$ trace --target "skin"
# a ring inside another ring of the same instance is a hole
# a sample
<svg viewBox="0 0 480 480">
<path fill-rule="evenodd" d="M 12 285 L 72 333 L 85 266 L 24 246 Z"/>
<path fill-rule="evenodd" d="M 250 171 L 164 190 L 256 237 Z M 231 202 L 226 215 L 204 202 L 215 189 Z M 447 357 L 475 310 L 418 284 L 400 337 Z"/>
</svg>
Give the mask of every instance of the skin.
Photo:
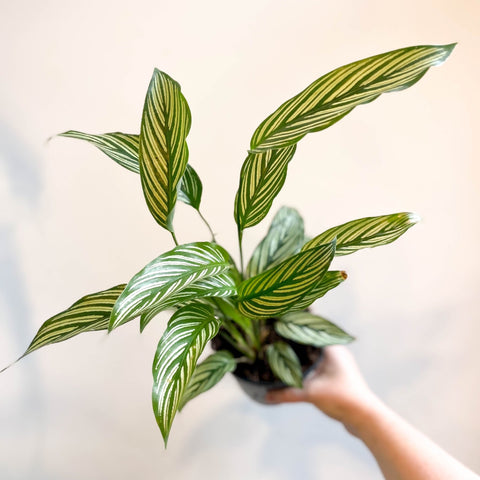
<svg viewBox="0 0 480 480">
<path fill-rule="evenodd" d="M 448 454 L 386 406 L 368 387 L 351 353 L 344 346 L 333 346 L 325 348 L 323 360 L 314 374 L 305 380 L 303 389 L 290 388 L 272 391 L 267 394 L 267 402 L 274 403 L 309 402 L 330 417 L 341 422 L 349 432 L 362 440 L 374 456 L 386 480 L 480 480 L 479 476 L 474 473 Z"/>
</svg>

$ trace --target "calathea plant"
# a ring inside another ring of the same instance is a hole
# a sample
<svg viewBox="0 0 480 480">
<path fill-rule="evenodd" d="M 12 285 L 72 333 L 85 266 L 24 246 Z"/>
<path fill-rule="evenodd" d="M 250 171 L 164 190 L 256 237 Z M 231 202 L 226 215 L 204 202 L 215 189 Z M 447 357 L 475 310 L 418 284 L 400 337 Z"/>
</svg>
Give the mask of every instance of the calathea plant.
<svg viewBox="0 0 480 480">
<path fill-rule="evenodd" d="M 309 239 L 305 237 L 302 218 L 295 209 L 283 207 L 278 211 L 267 233 L 245 266 L 242 251 L 242 237 L 245 230 L 258 224 L 267 214 L 286 178 L 288 165 L 294 156 L 297 143 L 307 134 L 325 129 L 338 121 L 359 105 L 371 102 L 383 93 L 405 89 L 416 83 L 430 67 L 444 62 L 455 46 L 417 46 L 400 49 L 361 60 L 339 68 L 319 78 L 297 95 L 284 103 L 263 121 L 253 134 L 248 153 L 242 168 L 234 206 L 234 216 L 238 232 L 240 262 L 238 266 L 224 247 L 217 243 L 212 230 L 200 211 L 202 184 L 196 172 L 188 162 L 189 153 L 186 141 L 191 122 L 190 110 L 178 83 L 165 73 L 155 69 L 147 91 L 139 134 L 109 133 L 97 135 L 68 131 L 60 135 L 90 142 L 118 164 L 139 175 L 147 205 L 156 222 L 171 234 L 175 247 L 154 259 L 125 284 L 87 295 L 43 324 L 23 356 L 49 344 L 62 341 L 84 332 L 114 329 L 137 318 L 142 332 L 159 312 L 172 309 L 173 314 L 158 345 L 153 364 L 153 410 L 166 443 L 176 412 L 196 396 L 212 387 L 228 372 L 253 370 L 263 366 L 286 385 L 302 386 L 302 367 L 298 355 L 300 345 L 317 347 L 350 342 L 353 338 L 329 321 L 307 311 L 311 304 L 344 281 L 347 274 L 330 268 L 334 257 L 393 242 L 418 221 L 412 213 L 398 213 L 358 219 L 329 229 Z M 180 244 L 176 238 L 173 219 L 177 199 L 192 206 L 210 228 L 211 240 Z M 218 350 L 202 361 L 198 359 L 211 339 Z"/>
</svg>

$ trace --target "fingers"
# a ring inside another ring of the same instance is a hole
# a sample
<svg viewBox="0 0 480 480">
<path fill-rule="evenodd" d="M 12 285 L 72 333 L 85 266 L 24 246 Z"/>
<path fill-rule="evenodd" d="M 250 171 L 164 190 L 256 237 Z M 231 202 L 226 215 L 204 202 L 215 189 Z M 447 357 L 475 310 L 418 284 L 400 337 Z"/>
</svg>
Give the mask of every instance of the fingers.
<svg viewBox="0 0 480 480">
<path fill-rule="evenodd" d="M 272 390 L 267 393 L 265 399 L 268 403 L 287 403 L 300 402 L 307 401 L 307 394 L 305 390 L 296 388 L 284 388 L 282 389 Z"/>
</svg>

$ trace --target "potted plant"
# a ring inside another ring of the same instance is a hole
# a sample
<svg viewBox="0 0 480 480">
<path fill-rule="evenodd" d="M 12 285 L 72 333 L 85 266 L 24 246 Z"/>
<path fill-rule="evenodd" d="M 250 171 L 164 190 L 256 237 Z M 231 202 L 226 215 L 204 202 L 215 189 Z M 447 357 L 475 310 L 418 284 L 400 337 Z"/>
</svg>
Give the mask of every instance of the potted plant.
<svg viewBox="0 0 480 480">
<path fill-rule="evenodd" d="M 383 93 L 405 89 L 417 82 L 430 67 L 445 62 L 455 45 L 404 48 L 367 58 L 339 68 L 319 78 L 297 95 L 284 103 L 261 123 L 254 133 L 242 168 L 234 205 L 240 256 L 238 266 L 227 250 L 217 243 L 213 231 L 200 210 L 202 183 L 188 160 L 187 138 L 191 122 L 190 110 L 178 83 L 165 73 L 155 69 L 147 91 L 139 134 L 109 133 L 97 135 L 68 131 L 60 135 L 90 142 L 120 165 L 139 175 L 147 205 L 156 222 L 171 234 L 176 246 L 151 261 L 127 282 L 83 297 L 70 307 L 44 322 L 22 357 L 46 345 L 62 341 L 84 332 L 114 329 L 139 317 L 141 332 L 159 312 L 170 309 L 174 312 L 158 345 L 153 364 L 153 410 L 166 444 L 176 412 L 190 400 L 214 386 L 228 372 L 234 372 L 242 387 L 254 398 L 261 402 L 266 389 L 285 385 L 301 387 L 304 375 L 321 357 L 322 346 L 351 342 L 353 337 L 329 321 L 308 311 L 311 304 L 347 279 L 346 273 L 331 268 L 334 257 L 393 242 L 417 222 L 418 216 L 409 212 L 362 218 L 331 228 L 311 238 L 305 236 L 302 217 L 295 209 L 284 207 L 277 212 L 265 236 L 246 264 L 242 249 L 243 232 L 263 221 L 286 178 L 288 165 L 294 155 L 297 143 L 307 134 L 325 129 L 338 121 L 359 105 L 371 102 Z M 176 238 L 173 222 L 176 200 L 192 205 L 208 227 L 212 239 L 182 245 Z M 210 340 L 215 351 L 201 362 L 199 358 Z"/>
</svg>

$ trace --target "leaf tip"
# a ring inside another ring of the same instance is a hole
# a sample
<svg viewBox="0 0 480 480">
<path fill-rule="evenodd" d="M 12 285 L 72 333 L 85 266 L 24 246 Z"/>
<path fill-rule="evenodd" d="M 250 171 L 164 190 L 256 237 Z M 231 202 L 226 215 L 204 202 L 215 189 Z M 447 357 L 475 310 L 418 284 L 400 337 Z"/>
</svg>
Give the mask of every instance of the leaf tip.
<svg viewBox="0 0 480 480">
<path fill-rule="evenodd" d="M 344 281 L 345 280 L 349 277 L 348 276 L 347 273 L 344 271 L 340 271 L 340 274 Z"/>
<path fill-rule="evenodd" d="M 458 42 L 455 42 L 450 44 L 444 45 L 444 49 L 446 50 L 448 55 L 450 55 L 452 51 L 453 51 L 456 46 Z"/>
<path fill-rule="evenodd" d="M 411 212 L 407 214 L 408 218 L 408 224 L 412 226 L 420 222 L 421 220 L 421 218 L 419 214 L 412 212 Z"/>
</svg>

